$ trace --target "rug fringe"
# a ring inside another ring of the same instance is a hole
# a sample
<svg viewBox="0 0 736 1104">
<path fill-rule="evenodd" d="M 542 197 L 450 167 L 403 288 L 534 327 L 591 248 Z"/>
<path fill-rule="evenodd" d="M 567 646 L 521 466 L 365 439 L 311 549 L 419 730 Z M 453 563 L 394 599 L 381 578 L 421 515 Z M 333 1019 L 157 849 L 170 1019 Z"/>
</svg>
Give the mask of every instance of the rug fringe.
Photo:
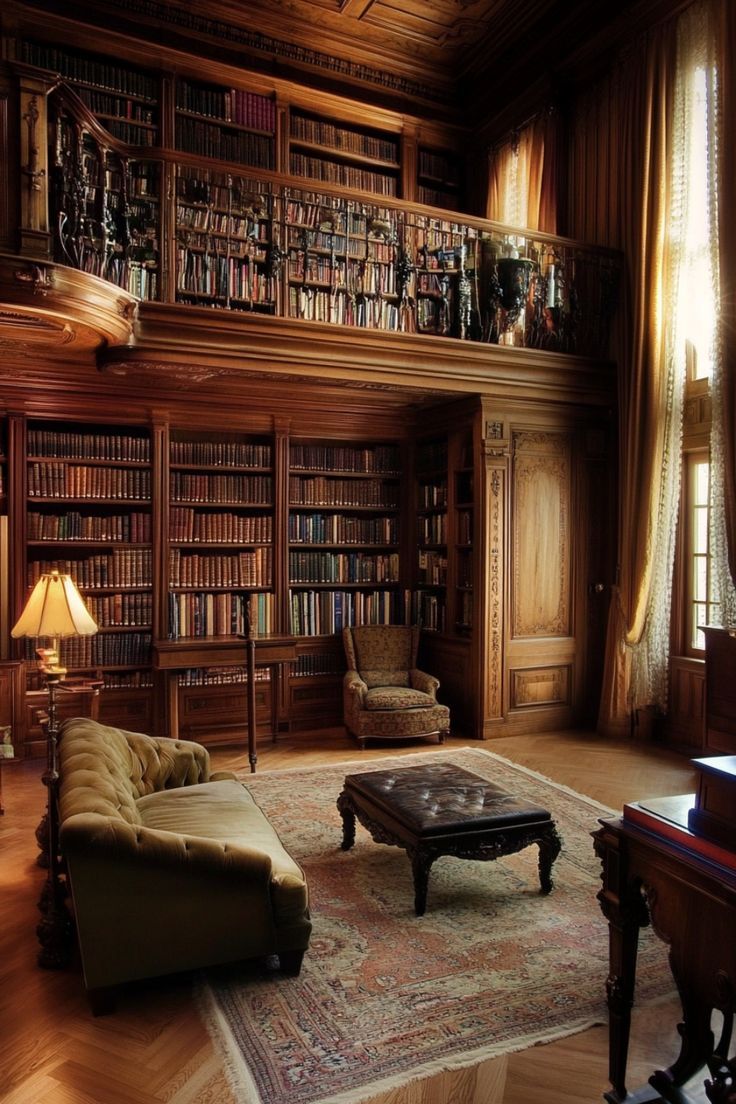
<svg viewBox="0 0 736 1104">
<path fill-rule="evenodd" d="M 452 1059 L 438 1059 L 394 1077 L 385 1079 L 356 1089 L 315 1100 L 312 1104 L 365 1104 L 377 1095 L 399 1088 L 406 1088 L 413 1084 L 444 1073 L 459 1071 L 486 1061 L 498 1058 L 527 1049 L 532 1046 L 543 1045 L 577 1034 L 592 1027 L 600 1026 L 603 1020 L 592 1017 L 573 1025 L 568 1025 L 563 1029 L 555 1029 L 530 1037 L 493 1044 L 467 1052 Z M 251 1104 L 240 1099 L 237 1104 Z"/>
<path fill-rule="evenodd" d="M 489 1060 L 498 1058 L 527 1049 L 532 1046 L 545 1045 L 582 1032 L 606 1022 L 599 1017 L 589 1017 L 576 1023 L 512 1040 L 489 1044 L 450 1059 L 436 1059 L 400 1074 L 333 1095 L 313 1100 L 313 1104 L 365 1104 L 377 1095 L 402 1088 L 444 1073 L 459 1071 Z M 204 1024 L 223 1063 L 224 1072 L 237 1104 L 269 1104 L 260 1095 L 248 1068 L 239 1051 L 226 1021 L 217 1008 L 216 1000 L 207 982 L 203 980 L 198 987 L 197 1000 Z"/>
<path fill-rule="evenodd" d="M 468 752 L 483 758 L 488 757 L 572 796 L 587 802 L 604 816 L 618 816 L 617 811 L 595 799 L 549 777 L 533 769 L 486 749 L 464 745 L 456 748 L 450 748 L 432 752 L 415 752 L 398 757 L 389 755 L 374 759 L 351 759 L 329 764 L 333 768 L 363 767 L 367 770 L 384 769 L 386 765 L 394 767 L 401 763 L 409 764 L 412 760 L 429 757 L 435 762 L 439 758 L 450 758 L 459 752 Z M 322 767 L 313 764 L 262 771 L 258 777 L 283 775 L 295 772 L 320 771 Z M 242 782 L 254 781 L 253 775 L 242 772 L 238 776 Z"/>
<path fill-rule="evenodd" d="M 214 1049 L 221 1060 L 227 1082 L 238 1104 L 264 1104 L 247 1064 L 244 1060 L 233 1038 L 231 1030 L 218 1005 L 212 988 L 202 975 L 196 979 L 194 998 L 201 1019 L 212 1041 Z"/>
</svg>

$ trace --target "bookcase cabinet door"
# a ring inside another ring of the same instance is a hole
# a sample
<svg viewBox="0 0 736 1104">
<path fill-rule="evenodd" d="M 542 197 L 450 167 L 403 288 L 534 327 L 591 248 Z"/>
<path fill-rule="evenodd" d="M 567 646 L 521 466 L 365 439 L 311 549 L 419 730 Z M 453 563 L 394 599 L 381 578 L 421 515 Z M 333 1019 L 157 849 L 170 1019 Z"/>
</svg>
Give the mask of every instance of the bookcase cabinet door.
<svg viewBox="0 0 736 1104">
<path fill-rule="evenodd" d="M 246 739 L 247 702 L 245 684 L 216 686 L 179 687 L 179 733 L 181 738 L 194 740 L 208 746 L 226 745 Z M 270 683 L 264 680 L 256 686 L 256 714 L 259 738 L 270 737 L 272 733 L 272 693 Z"/>
</svg>

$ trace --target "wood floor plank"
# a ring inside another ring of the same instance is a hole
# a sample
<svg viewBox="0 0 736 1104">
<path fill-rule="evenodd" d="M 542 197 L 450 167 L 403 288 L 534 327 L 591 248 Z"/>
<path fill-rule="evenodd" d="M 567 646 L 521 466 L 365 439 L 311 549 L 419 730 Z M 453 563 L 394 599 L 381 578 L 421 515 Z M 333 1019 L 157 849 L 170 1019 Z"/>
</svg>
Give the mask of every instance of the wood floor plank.
<svg viewBox="0 0 736 1104">
<path fill-rule="evenodd" d="M 115 1014 L 93 1018 L 85 996 L 78 961 L 65 971 L 44 971 L 36 966 L 37 903 L 45 873 L 35 863 L 37 848 L 34 834 L 46 797 L 40 779 L 43 763 L 18 764 L 4 779 L 5 816 L 0 817 L 0 1030 L 0 1102 L 11 1104 L 235 1104 L 220 1063 L 197 1012 L 191 977 L 166 978 L 131 986 L 121 992 Z M 560 1041 L 483 1063 L 467 1070 L 444 1074 L 375 1097 L 370 1104 L 524 1104 L 543 1098 L 546 1104 L 592 1104 L 607 1087 L 607 1031 L 601 1026 Z M 693 791 L 696 782 L 688 759 L 646 744 L 605 740 L 591 733 L 571 732 L 508 737 L 470 746 L 486 748 L 592 797 L 617 811 L 627 800 Z M 259 746 L 258 771 L 366 760 L 463 746 L 465 742 L 452 740 L 442 749 L 432 744 L 374 745 L 362 753 L 340 728 L 323 733 L 289 735 Z M 632 1068 L 640 1084 L 653 1069 L 666 1063 L 660 1039 L 663 1019 L 668 1021 L 667 1037 L 676 1039 L 677 1004 L 669 1003 L 632 1039 Z M 215 751 L 213 768 L 248 772 L 245 746 Z"/>
</svg>

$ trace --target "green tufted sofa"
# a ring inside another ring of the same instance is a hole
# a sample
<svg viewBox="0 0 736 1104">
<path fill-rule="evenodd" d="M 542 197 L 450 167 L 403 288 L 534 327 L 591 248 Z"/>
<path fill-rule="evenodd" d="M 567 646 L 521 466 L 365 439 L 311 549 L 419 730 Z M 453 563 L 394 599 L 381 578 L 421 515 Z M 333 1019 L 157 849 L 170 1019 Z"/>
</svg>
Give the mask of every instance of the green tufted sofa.
<svg viewBox="0 0 736 1104">
<path fill-rule="evenodd" d="M 277 954 L 283 971 L 298 974 L 311 931 L 306 879 L 247 790 L 230 772 L 211 774 L 207 749 L 193 742 L 155 738 L 106 726 L 84 717 L 62 722 L 59 747 L 59 798 L 60 848 L 70 881 L 85 982 L 93 1003 L 111 987 L 124 982 L 253 957 Z"/>
</svg>

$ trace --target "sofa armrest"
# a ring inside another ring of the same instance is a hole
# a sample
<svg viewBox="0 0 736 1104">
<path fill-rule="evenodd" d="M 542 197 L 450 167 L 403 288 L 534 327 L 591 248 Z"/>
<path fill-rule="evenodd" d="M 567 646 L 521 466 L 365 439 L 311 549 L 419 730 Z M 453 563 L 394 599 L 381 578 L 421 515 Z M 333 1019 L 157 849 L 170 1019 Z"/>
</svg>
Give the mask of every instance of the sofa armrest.
<svg viewBox="0 0 736 1104">
<path fill-rule="evenodd" d="M 436 677 L 415 668 L 409 672 L 410 680 L 410 684 L 412 688 L 431 695 L 432 697 L 436 697 L 436 691 L 440 685 L 439 681 Z"/>
<path fill-rule="evenodd" d="M 142 792 L 176 788 L 210 781 L 210 758 L 208 750 L 200 744 L 192 741 L 159 737 L 146 737 L 142 739 L 136 734 L 126 734 L 132 752 L 140 759 L 142 770 Z"/>
<path fill-rule="evenodd" d="M 222 843 L 213 839 L 130 824 L 118 818 L 82 813 L 68 817 L 61 827 L 61 844 L 70 884 L 85 983 L 90 991 L 146 977 L 153 977 L 252 957 L 305 949 L 311 928 L 305 883 L 292 887 L 290 875 L 277 876 L 271 856 L 260 848 Z"/>
</svg>

